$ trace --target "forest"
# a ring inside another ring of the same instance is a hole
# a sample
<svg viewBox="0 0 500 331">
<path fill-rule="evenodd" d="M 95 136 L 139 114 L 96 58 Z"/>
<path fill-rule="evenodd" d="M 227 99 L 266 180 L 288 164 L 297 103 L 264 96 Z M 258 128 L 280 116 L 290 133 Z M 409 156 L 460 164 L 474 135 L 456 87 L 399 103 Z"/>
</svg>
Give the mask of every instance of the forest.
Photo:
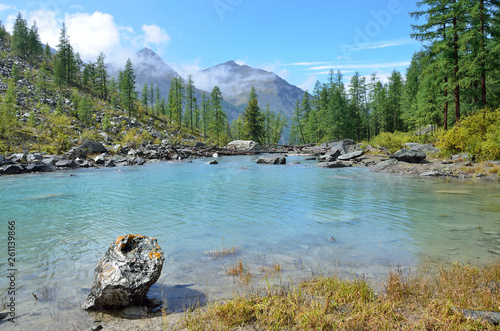
<svg viewBox="0 0 500 331">
<path fill-rule="evenodd" d="M 394 70 L 385 84 L 375 73 L 369 76 L 362 76 L 357 71 L 347 83 L 341 71 L 331 70 L 326 82 L 317 81 L 313 90 L 305 92 L 301 102 L 297 101 L 292 119 L 287 119 L 276 110 L 260 105 L 254 87 L 249 93 L 249 103 L 239 117 L 230 122 L 222 107 L 223 95 L 217 86 L 197 100 L 195 96 L 195 83 L 190 75 L 186 81 L 177 76 L 172 79 L 167 99 L 163 98 L 158 86 L 145 84 L 139 92 L 132 62 L 129 58 L 117 78 L 109 76 L 105 54 L 101 53 L 96 60 L 84 63 L 72 47 L 64 23 L 54 53 L 49 46 L 41 43 L 35 21 L 30 28 L 19 12 L 12 34 L 8 33 L 0 21 L 0 36 L 3 60 L 11 53 L 30 63 L 33 70 L 25 69 L 22 73 L 14 62 L 10 79 L 2 79 L 7 88 L 2 98 L 0 125 L 0 139 L 6 141 L 31 125 L 35 126 L 36 110 L 20 109 L 16 99 L 22 91 L 18 83 L 21 78 L 34 82 L 40 99 L 31 102 L 32 109 L 44 110 L 43 96 L 50 92 L 57 96 L 56 114 L 81 121 L 87 126 L 106 130 L 110 126 L 108 113 L 101 120 L 95 110 L 99 102 L 105 102 L 113 112 L 121 112 L 129 117 L 151 114 L 167 122 L 179 132 L 183 130 L 200 135 L 207 141 L 221 146 L 234 139 L 251 139 L 265 145 L 288 144 L 313 144 L 349 138 L 357 141 L 384 144 L 380 137 L 391 139 L 407 135 L 411 141 L 421 128 L 430 127 L 433 134 L 431 140 L 450 152 L 466 151 L 473 144 L 473 149 L 485 149 L 483 142 L 492 150 L 490 157 L 500 157 L 500 116 L 496 115 L 500 100 L 500 58 L 498 0 L 451 0 L 445 1 L 426 0 L 417 2 L 419 10 L 409 13 L 415 20 L 411 37 L 422 43 L 422 49 L 414 54 L 405 74 Z M 477 115 L 481 117 L 465 122 L 484 127 L 480 141 L 468 141 L 471 132 L 478 129 L 461 126 L 462 119 Z M 23 123 L 18 114 L 30 111 L 29 119 Z M 74 106 L 69 110 L 63 103 L 63 98 L 69 98 Z M 288 141 L 283 140 L 286 126 L 290 129 Z M 6 151 L 14 147 L 2 143 L 2 150 Z"/>
</svg>

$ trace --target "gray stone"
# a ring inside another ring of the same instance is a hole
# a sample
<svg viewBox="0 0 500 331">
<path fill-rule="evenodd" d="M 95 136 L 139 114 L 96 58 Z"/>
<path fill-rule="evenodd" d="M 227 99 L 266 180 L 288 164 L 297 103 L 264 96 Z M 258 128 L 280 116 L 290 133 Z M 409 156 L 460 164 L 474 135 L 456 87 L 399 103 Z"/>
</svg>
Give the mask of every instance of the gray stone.
<svg viewBox="0 0 500 331">
<path fill-rule="evenodd" d="M 455 162 L 459 162 L 472 161 L 473 159 L 473 158 L 470 154 L 466 153 L 458 153 L 460 154 L 453 155 L 451 159 Z"/>
<path fill-rule="evenodd" d="M 248 140 L 236 140 L 231 142 L 225 147 L 232 149 L 239 151 L 246 152 L 258 152 L 262 150 L 262 149 L 261 145 L 254 141 Z"/>
<path fill-rule="evenodd" d="M 277 164 L 282 165 L 286 164 L 286 159 L 285 157 L 277 156 L 262 156 L 258 158 L 256 162 L 259 164 Z"/>
<path fill-rule="evenodd" d="M 399 163 L 399 161 L 395 159 L 391 159 L 384 161 L 377 164 L 370 169 L 371 172 L 388 172 L 395 168 Z"/>
<path fill-rule="evenodd" d="M 105 167 L 116 167 L 116 165 L 114 161 L 113 160 L 109 160 L 105 162 Z"/>
<path fill-rule="evenodd" d="M 19 174 L 21 173 L 23 169 L 21 166 L 17 165 L 5 165 L 0 167 L 0 175 L 4 175 Z"/>
<path fill-rule="evenodd" d="M 150 288 L 160 277 L 164 260 L 164 254 L 157 242 L 156 238 L 149 237 L 138 235 L 127 235 L 118 238 L 110 246 L 104 256 L 99 262 L 94 273 L 94 279 L 91 290 L 82 308 L 86 310 L 118 309 L 141 304 Z"/>
<path fill-rule="evenodd" d="M 136 157 L 133 161 L 132 164 L 135 165 L 142 165 L 146 163 L 146 160 L 140 157 Z"/>
<path fill-rule="evenodd" d="M 433 154 L 441 152 L 440 151 L 440 149 L 439 149 L 434 146 L 430 144 L 417 144 L 409 148 L 412 150 L 420 151 L 426 153 L 433 153 Z"/>
<path fill-rule="evenodd" d="M 356 151 L 349 153 L 341 155 L 336 159 L 343 161 L 346 161 L 357 158 L 363 155 L 364 155 L 364 151 Z"/>
<path fill-rule="evenodd" d="M 426 157 L 426 153 L 424 152 L 419 151 L 411 149 L 401 149 L 394 154 L 394 157 L 399 161 L 401 161 L 409 163 L 420 163 L 424 161 Z"/>
<path fill-rule="evenodd" d="M 219 163 L 218 162 L 217 160 L 212 160 L 207 163 L 207 164 L 211 165 L 215 165 Z"/>
<path fill-rule="evenodd" d="M 84 140 L 80 146 L 79 146 L 82 150 L 84 153 L 85 157 L 89 155 L 101 153 L 107 153 L 108 151 L 101 143 L 94 141 L 88 140 Z"/>
<path fill-rule="evenodd" d="M 95 163 L 98 165 L 104 165 L 106 161 L 106 156 L 105 154 L 101 154 L 97 156 L 94 159 Z"/>
<path fill-rule="evenodd" d="M 39 153 L 36 153 L 32 154 L 28 154 L 27 158 L 27 162 L 30 163 L 37 163 L 42 161 L 43 160 L 43 156 Z"/>
<path fill-rule="evenodd" d="M 195 143 L 194 148 L 201 149 L 201 148 L 205 148 L 207 147 L 206 144 L 205 144 L 201 142 L 196 142 L 196 145 Z"/>
<path fill-rule="evenodd" d="M 74 168 L 78 167 L 78 164 L 73 161 L 75 160 L 60 160 L 56 162 L 55 165 L 58 168 Z"/>
<path fill-rule="evenodd" d="M 426 172 L 419 174 L 419 176 L 424 177 L 436 177 L 443 176 L 447 175 L 439 171 L 429 171 L 427 172 Z"/>
<path fill-rule="evenodd" d="M 12 161 L 15 163 L 27 163 L 27 154 L 23 153 L 16 153 L 14 154 L 13 154 L 9 157 L 7 159 Z"/>
<path fill-rule="evenodd" d="M 332 162 L 328 162 L 320 163 L 317 165 L 318 167 L 327 168 L 338 168 L 351 167 L 352 165 L 352 163 L 348 162 L 339 161 L 336 161 Z"/>
<path fill-rule="evenodd" d="M 335 153 L 330 152 L 324 155 L 318 157 L 318 162 L 333 162 L 337 160 L 337 159 L 340 155 L 340 151 L 333 152 Z"/>
<path fill-rule="evenodd" d="M 46 164 L 42 162 L 39 162 L 35 163 L 30 163 L 30 164 L 26 166 L 25 170 L 31 172 L 50 172 L 54 171 L 54 168 L 50 165 Z"/>
</svg>

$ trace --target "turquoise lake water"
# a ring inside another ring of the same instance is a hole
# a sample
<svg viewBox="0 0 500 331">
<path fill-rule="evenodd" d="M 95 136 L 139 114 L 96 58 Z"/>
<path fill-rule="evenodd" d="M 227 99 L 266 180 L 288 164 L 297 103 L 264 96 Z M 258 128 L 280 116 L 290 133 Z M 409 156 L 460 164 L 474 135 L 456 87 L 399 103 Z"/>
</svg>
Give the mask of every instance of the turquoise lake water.
<svg viewBox="0 0 500 331">
<path fill-rule="evenodd" d="M 257 165 L 253 157 L 219 157 L 219 165 L 206 165 L 207 159 L 196 160 L 191 163 L 171 162 L 150 163 L 140 167 L 92 169 L 34 175 L 0 177 L 0 210 L 2 223 L 0 235 L 4 244 L 7 240 L 7 221 L 16 221 L 16 313 L 20 316 L 17 325 L 3 323 L 0 327 L 28 330 L 36 324 L 38 329 L 77 329 L 88 316 L 80 308 L 89 291 L 95 266 L 111 243 L 119 236 L 131 233 L 156 237 L 165 254 L 162 276 L 149 295 L 167 300 L 171 311 L 180 311 L 192 303 L 232 296 L 233 292 L 266 286 L 266 271 L 280 263 L 281 272 L 268 275 L 268 283 L 298 282 L 314 275 L 340 274 L 347 277 L 365 276 L 375 286 L 383 282 L 388 272 L 397 268 L 415 268 L 422 263 L 466 263 L 481 264 L 500 259 L 500 186 L 496 183 L 467 182 L 413 178 L 371 173 L 365 168 L 325 169 L 314 167 L 315 162 L 292 156 L 287 158 L 288 163 L 299 160 L 301 164 L 282 166 Z M 253 280 L 247 285 L 225 272 L 241 258 Z M 215 260 L 209 252 L 225 248 L 236 247 L 237 255 Z M 0 250 L 0 271 L 7 273 L 7 249 L 5 243 Z M 0 295 L 3 304 L 8 298 L 6 277 L 2 277 Z"/>
</svg>

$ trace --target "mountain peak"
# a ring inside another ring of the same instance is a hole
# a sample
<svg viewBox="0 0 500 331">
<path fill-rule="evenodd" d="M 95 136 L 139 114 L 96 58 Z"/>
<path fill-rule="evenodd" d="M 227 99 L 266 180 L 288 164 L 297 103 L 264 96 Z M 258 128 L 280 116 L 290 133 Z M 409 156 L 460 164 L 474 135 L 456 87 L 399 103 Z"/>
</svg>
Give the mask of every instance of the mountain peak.
<svg viewBox="0 0 500 331">
<path fill-rule="evenodd" d="M 137 52 L 137 55 L 145 59 L 151 59 L 158 60 L 163 62 L 163 61 L 159 55 L 152 50 L 146 47 L 141 50 Z"/>
</svg>

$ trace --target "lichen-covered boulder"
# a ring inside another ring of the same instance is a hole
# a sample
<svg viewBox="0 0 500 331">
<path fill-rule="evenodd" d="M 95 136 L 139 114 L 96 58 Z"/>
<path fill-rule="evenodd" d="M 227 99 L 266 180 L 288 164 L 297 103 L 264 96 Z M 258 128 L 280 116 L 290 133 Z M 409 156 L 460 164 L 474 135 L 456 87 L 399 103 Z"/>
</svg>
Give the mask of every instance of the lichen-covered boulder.
<svg viewBox="0 0 500 331">
<path fill-rule="evenodd" d="M 133 305 L 138 305 L 142 303 L 151 286 L 157 281 L 161 274 L 164 260 L 164 255 L 162 250 L 158 244 L 156 238 L 130 234 L 125 236 L 118 237 L 111 245 L 96 267 L 91 291 L 83 305 L 83 309 L 89 310 L 118 309 Z"/>
<path fill-rule="evenodd" d="M 231 142 L 226 146 L 228 149 L 232 149 L 243 152 L 258 152 L 262 150 L 262 146 L 256 142 L 251 140 L 236 140 Z"/>
</svg>

